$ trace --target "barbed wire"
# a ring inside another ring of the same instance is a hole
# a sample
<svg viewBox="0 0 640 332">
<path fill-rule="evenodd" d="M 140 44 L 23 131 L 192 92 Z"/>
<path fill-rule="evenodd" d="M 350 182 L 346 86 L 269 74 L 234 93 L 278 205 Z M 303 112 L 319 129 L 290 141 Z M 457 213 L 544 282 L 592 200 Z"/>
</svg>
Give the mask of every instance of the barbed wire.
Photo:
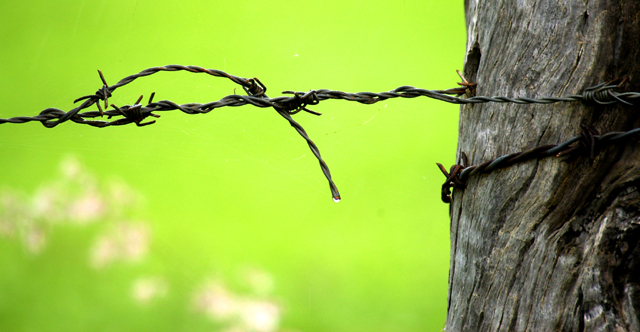
<svg viewBox="0 0 640 332">
<path fill-rule="evenodd" d="M 285 91 L 281 93 L 294 95 L 269 98 L 266 94 L 267 88 L 258 78 L 244 78 L 228 74 L 222 71 L 194 66 L 169 65 L 149 68 L 124 78 L 114 85 L 109 86 L 101 71 L 97 71 L 103 84 L 94 94 L 77 98 L 74 103 L 84 101 L 80 105 L 67 112 L 57 108 L 48 108 L 31 117 L 22 116 L 5 119 L 0 119 L 0 124 L 9 123 L 23 123 L 38 121 L 48 129 L 67 121 L 101 128 L 135 123 L 138 127 L 153 124 L 156 120 L 142 122 L 149 117 L 160 118 L 155 112 L 179 110 L 187 114 L 204 114 L 221 107 L 237 107 L 247 105 L 263 108 L 272 107 L 304 138 L 312 152 L 319 162 L 322 170 L 329 183 L 333 199 L 337 202 L 341 199 L 337 188 L 332 179 L 328 166 L 322 158 L 318 149 L 301 125 L 290 116 L 303 111 L 316 115 L 322 115 L 307 108 L 308 105 L 316 105 L 323 100 L 338 99 L 369 104 L 393 98 L 407 98 L 426 97 L 454 104 L 488 103 L 545 104 L 578 101 L 585 103 L 605 105 L 616 103 L 632 105 L 631 101 L 640 97 L 638 92 L 618 92 L 613 90 L 620 87 L 624 81 L 617 85 L 606 82 L 585 89 L 582 94 L 570 95 L 562 97 L 529 98 L 523 97 L 514 98 L 501 96 L 474 96 L 477 85 L 468 82 L 458 73 L 463 81 L 458 88 L 443 90 L 428 90 L 407 86 L 402 86 L 390 91 L 378 93 L 366 92 L 350 93 L 334 90 L 323 89 L 304 92 Z M 153 102 L 154 93 L 152 93 L 146 106 L 141 105 L 142 96 L 132 105 L 117 106 L 111 103 L 113 109 L 109 110 L 109 99 L 116 89 L 130 83 L 139 78 L 154 74 L 161 71 L 187 71 L 195 73 L 204 73 L 217 77 L 224 77 L 243 87 L 247 95 L 229 95 L 217 101 L 206 103 L 190 103 L 180 105 L 168 100 Z M 451 186 L 463 186 L 463 180 L 470 173 L 462 173 L 464 169 L 452 169 L 451 176 L 441 167 L 447 177 L 447 181 L 455 184 L 447 187 L 449 200 Z M 102 116 L 113 117 L 122 117 L 112 121 L 94 120 Z M 92 106 L 96 104 L 98 111 L 79 112 Z M 481 172 L 487 172 L 498 167 L 482 168 Z M 445 196 L 445 188 L 443 184 L 443 201 Z M 99 104 L 104 100 L 104 108 Z M 461 98 L 462 94 L 471 97 Z"/>
<path fill-rule="evenodd" d="M 269 98 L 265 93 L 267 89 L 257 78 L 249 79 L 228 74 L 222 71 L 194 66 L 168 65 L 159 67 L 153 67 L 124 78 L 110 87 L 101 71 L 98 72 L 103 85 L 96 93 L 78 98 L 73 103 L 85 100 L 81 105 L 67 112 L 56 108 L 48 108 L 42 111 L 39 115 L 31 117 L 15 117 L 7 119 L 0 119 L 0 124 L 7 123 L 24 123 L 34 121 L 39 121 L 47 128 L 52 128 L 64 122 L 69 121 L 101 128 L 111 126 L 125 125 L 134 123 L 138 126 L 145 126 L 155 123 L 155 121 L 141 122 L 149 116 L 159 118 L 160 116 L 151 112 L 178 110 L 188 114 L 195 114 L 208 113 L 214 109 L 227 106 L 235 107 L 249 104 L 258 107 L 273 107 L 304 138 L 312 152 L 319 162 L 322 171 L 329 183 L 332 196 L 335 202 L 339 202 L 341 198 L 337 187 L 333 181 L 328 166 L 321 156 L 318 148 L 301 125 L 292 119 L 291 115 L 303 111 L 316 115 L 322 115 L 306 108 L 306 106 L 318 104 L 318 99 L 313 91 L 305 93 L 285 92 L 292 93 L 292 97 L 284 97 Z M 111 104 L 113 110 L 108 110 L 108 100 L 116 89 L 130 83 L 138 78 L 151 75 L 161 71 L 180 71 L 180 70 L 198 73 L 204 73 L 214 76 L 227 78 L 243 87 L 248 96 L 236 95 L 229 95 L 218 101 L 204 104 L 194 103 L 180 105 L 168 100 L 153 102 L 154 93 L 152 93 L 146 106 L 139 104 L 143 97 L 139 97 L 133 105 L 118 106 Z M 123 117 L 113 121 L 90 120 L 105 115 L 110 119 L 117 116 Z M 91 111 L 80 113 L 81 110 L 91 107 L 95 103 L 99 111 Z M 99 102 L 103 100 L 105 105 L 103 110 Z"/>
<path fill-rule="evenodd" d="M 471 176 L 489 173 L 495 170 L 507 167 L 518 163 L 536 159 L 540 159 L 552 156 L 559 157 L 567 156 L 567 160 L 575 159 L 582 154 L 587 154 L 591 160 L 595 157 L 596 150 L 602 150 L 603 147 L 620 141 L 627 140 L 640 133 L 640 128 L 636 128 L 625 132 L 611 132 L 601 135 L 594 129 L 582 124 L 581 134 L 573 137 L 562 143 L 555 145 L 543 145 L 524 151 L 510 154 L 486 161 L 478 165 L 469 166 L 467 157 L 465 153 L 461 151 L 462 165 L 453 165 L 448 172 L 442 164 L 437 163 L 437 165 L 446 178 L 441 190 L 441 200 L 446 203 L 451 203 L 451 188 L 460 189 L 462 190 L 466 188 L 466 183 Z"/>
<path fill-rule="evenodd" d="M 628 105 L 633 105 L 630 101 L 640 97 L 640 93 L 636 92 L 628 92 L 622 93 L 611 91 L 619 85 L 609 85 L 602 83 L 584 90 L 583 94 L 577 95 L 570 95 L 562 97 L 548 97 L 536 99 L 523 97 L 513 98 L 501 96 L 494 96 L 490 97 L 480 96 L 476 96 L 468 98 L 455 97 L 447 95 L 452 90 L 429 90 L 421 89 L 410 86 L 402 86 L 388 92 L 376 93 L 366 92 L 352 93 L 330 90 L 314 90 L 318 97 L 319 101 L 330 99 L 341 99 L 351 101 L 355 101 L 366 104 L 370 104 L 387 99 L 400 97 L 405 98 L 413 98 L 422 96 L 454 104 L 477 104 L 493 102 L 498 103 L 534 104 L 549 104 L 561 102 L 581 101 L 585 103 L 595 103 L 603 105 L 612 104 L 618 102 Z"/>
</svg>

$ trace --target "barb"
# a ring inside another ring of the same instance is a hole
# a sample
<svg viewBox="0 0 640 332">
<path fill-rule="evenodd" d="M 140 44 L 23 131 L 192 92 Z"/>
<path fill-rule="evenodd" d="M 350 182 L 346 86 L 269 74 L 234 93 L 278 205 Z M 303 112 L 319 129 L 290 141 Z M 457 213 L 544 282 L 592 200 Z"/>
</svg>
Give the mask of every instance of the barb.
<svg viewBox="0 0 640 332">
<path fill-rule="evenodd" d="M 63 122 L 69 121 L 101 128 L 111 126 L 125 125 L 133 123 L 140 127 L 155 123 L 155 121 L 141 122 L 149 116 L 159 118 L 160 116 L 151 112 L 162 111 L 179 110 L 188 114 L 207 113 L 214 109 L 226 106 L 235 107 L 249 104 L 258 107 L 272 107 L 292 125 L 296 130 L 307 142 L 312 152 L 320 162 L 321 168 L 329 183 L 334 202 L 341 200 L 338 190 L 332 179 L 328 166 L 321 157 L 320 152 L 301 125 L 292 119 L 290 115 L 303 111 L 316 115 L 321 114 L 305 108 L 309 105 L 316 105 L 319 101 L 314 91 L 303 94 L 293 93 L 294 97 L 279 97 L 271 99 L 266 95 L 267 88 L 258 78 L 248 79 L 228 74 L 222 71 L 193 66 L 168 65 L 150 68 L 124 78 L 114 85 L 109 86 L 102 72 L 98 70 L 99 75 L 103 85 L 96 93 L 78 98 L 74 102 L 84 101 L 81 105 L 67 112 L 54 108 L 48 108 L 42 111 L 39 115 L 31 117 L 17 117 L 6 119 L 0 119 L 0 123 L 24 123 L 34 121 L 40 121 L 46 128 L 52 128 Z M 181 70 L 198 73 L 204 73 L 214 76 L 227 78 L 243 87 L 248 96 L 230 95 L 218 101 L 204 104 L 192 103 L 180 105 L 167 100 L 152 103 L 155 92 L 151 94 L 147 106 L 140 105 L 143 95 L 132 105 L 117 106 L 111 103 L 112 110 L 106 110 L 108 106 L 108 99 L 116 89 L 130 83 L 138 78 L 151 75 L 161 71 L 179 71 Z M 113 121 L 90 120 L 105 115 L 110 119 L 115 116 L 123 117 Z M 95 104 L 99 111 L 78 112 Z M 99 104 L 104 101 L 105 112 Z"/>
<path fill-rule="evenodd" d="M 6 119 L 0 119 L 0 123 L 24 123 L 39 120 L 46 128 L 52 128 L 63 122 L 70 120 L 77 123 L 100 127 L 138 123 L 140 121 L 88 121 L 84 119 L 105 115 L 114 116 L 124 116 L 127 120 L 126 111 L 136 105 L 124 105 L 119 112 L 115 107 L 115 112 L 103 111 L 98 103 L 99 113 L 91 112 L 79 113 L 79 111 L 87 108 L 100 100 L 104 100 L 106 110 L 108 103 L 108 99 L 116 89 L 125 85 L 140 77 L 151 75 L 160 71 L 177 71 L 181 70 L 221 77 L 225 77 L 242 86 L 248 96 L 230 95 L 217 101 L 204 104 L 192 103 L 180 105 L 166 100 L 140 107 L 135 120 L 141 120 L 151 115 L 152 111 L 161 111 L 180 110 L 188 114 L 206 113 L 216 108 L 250 105 L 258 107 L 280 107 L 290 110 L 291 115 L 303 110 L 316 115 L 321 115 L 306 108 L 307 105 L 315 105 L 322 101 L 330 99 L 339 99 L 367 104 L 371 104 L 391 98 L 414 98 L 422 96 L 454 104 L 486 103 L 490 102 L 526 104 L 536 103 L 543 104 L 578 101 L 606 105 L 618 102 L 628 105 L 632 105 L 631 101 L 640 97 L 640 92 L 617 92 L 612 90 L 621 86 L 607 82 L 585 89 L 582 95 L 570 95 L 563 97 L 551 97 L 536 99 L 523 97 L 513 98 L 498 96 L 489 97 L 481 96 L 466 98 L 455 97 L 450 94 L 463 95 L 475 93 L 476 84 L 469 83 L 461 76 L 463 82 L 458 84 L 463 87 L 444 90 L 428 90 L 405 86 L 386 92 L 377 93 L 367 92 L 349 93 L 341 91 L 323 89 L 306 92 L 283 91 L 283 94 L 293 94 L 293 97 L 284 97 L 268 98 L 265 93 L 267 88 L 256 78 L 248 79 L 239 77 L 217 70 L 193 66 L 168 65 L 150 68 L 124 78 L 114 85 L 108 86 L 102 73 L 98 70 L 103 86 L 94 94 L 75 99 L 74 103 L 84 99 L 84 103 L 68 112 L 55 108 L 47 108 L 38 115 L 31 117 L 17 117 Z"/>
<path fill-rule="evenodd" d="M 499 96 L 485 97 L 487 96 L 478 96 L 467 98 L 463 98 L 451 96 L 448 94 L 464 94 L 468 88 L 464 87 L 445 90 L 429 90 L 421 89 L 410 86 L 403 86 L 387 92 L 377 93 L 368 92 L 350 93 L 340 91 L 321 89 L 323 90 L 315 90 L 319 101 L 330 99 L 341 99 L 349 101 L 354 101 L 365 104 L 372 104 L 384 100 L 392 98 L 414 98 L 422 96 L 454 104 L 479 104 L 492 102 L 499 103 L 534 104 L 549 104 L 561 102 L 565 102 L 580 101 L 589 104 L 595 104 L 606 105 L 618 102 L 628 105 L 632 105 L 631 101 L 640 97 L 640 93 L 636 92 L 617 92 L 612 90 L 620 86 L 617 85 L 608 85 L 602 83 L 592 87 L 588 88 L 584 90 L 583 94 L 571 95 L 562 97 L 528 98 L 524 97 L 514 98 Z M 475 85 L 472 90 L 475 91 Z"/>
<path fill-rule="evenodd" d="M 485 174 L 521 162 L 553 156 L 558 157 L 567 156 L 567 159 L 574 159 L 583 154 L 587 155 L 592 159 L 595 155 L 595 150 L 600 150 L 605 146 L 621 141 L 629 139 L 636 135 L 640 134 L 640 127 L 626 132 L 609 132 L 600 136 L 597 131 L 585 125 L 581 125 L 582 129 L 581 134 L 573 137 L 562 143 L 555 145 L 543 145 L 531 149 L 502 156 L 492 160 L 488 160 L 478 165 L 468 166 L 467 155 L 463 152 L 461 153 L 463 160 L 463 165 L 453 165 L 448 173 L 442 164 L 437 163 L 438 167 L 445 176 L 446 180 L 441 189 L 441 200 L 446 203 L 451 203 L 451 188 L 465 190 L 466 183 L 470 177 L 478 174 Z"/>
<path fill-rule="evenodd" d="M 98 72 L 103 85 L 95 93 L 78 98 L 73 103 L 84 101 L 80 105 L 67 112 L 56 108 L 47 108 L 38 115 L 30 117 L 15 117 L 7 119 L 0 119 L 0 123 L 22 123 L 38 121 L 48 128 L 52 128 L 64 122 L 68 121 L 100 128 L 134 123 L 141 127 L 155 123 L 155 120 L 143 122 L 147 117 L 160 118 L 155 112 L 179 110 L 187 114 L 198 114 L 207 113 L 217 108 L 250 105 L 261 108 L 272 107 L 307 141 L 309 147 L 320 163 L 321 168 L 329 183 L 334 201 L 341 200 L 338 191 L 332 180 L 328 167 L 321 157 L 318 148 L 310 139 L 300 124 L 293 120 L 291 116 L 303 111 L 316 115 L 322 115 L 307 108 L 308 105 L 316 105 L 325 100 L 332 99 L 339 99 L 367 104 L 371 104 L 391 98 L 407 98 L 426 97 L 454 104 L 485 103 L 492 102 L 526 104 L 537 103 L 544 104 L 579 101 L 604 105 L 619 103 L 630 105 L 632 100 L 640 97 L 638 92 L 617 92 L 613 90 L 619 88 L 626 79 L 617 85 L 607 82 L 585 89 L 581 95 L 571 95 L 563 97 L 550 97 L 537 99 L 522 97 L 518 98 L 474 96 L 477 84 L 468 82 L 458 70 L 462 82 L 457 84 L 461 87 L 445 90 L 428 90 L 407 86 L 402 86 L 390 91 L 378 93 L 366 92 L 351 93 L 324 89 L 305 92 L 284 91 L 283 94 L 294 94 L 290 97 L 285 96 L 270 98 L 266 95 L 267 87 L 257 78 L 249 79 L 231 75 L 222 71 L 194 66 L 168 65 L 159 67 L 148 68 L 136 74 L 125 77 L 115 84 L 109 86 L 102 72 Z M 139 78 L 154 74 L 161 71 L 187 71 L 195 73 L 204 73 L 217 77 L 224 77 L 243 87 L 247 95 L 229 95 L 217 101 L 202 104 L 192 103 L 179 105 L 169 100 L 153 102 L 153 93 L 146 107 L 138 103 L 142 100 L 142 96 L 132 105 L 117 106 L 111 103 L 112 110 L 108 110 L 109 99 L 116 89 L 130 83 Z M 447 183 L 454 183 L 450 186 L 464 187 L 464 176 L 470 167 L 457 165 L 448 172 L 440 166 L 447 179 Z M 597 132 L 587 131 L 584 138 L 590 144 L 590 155 L 593 156 Z M 112 121 L 95 120 L 106 115 L 110 119 L 114 117 L 122 117 Z M 79 112 L 92 106 L 96 104 L 98 111 Z M 512 158 L 523 160 L 525 152 Z M 451 196 L 443 190 L 443 201 Z M 100 104 L 104 100 L 104 109 Z"/>
</svg>

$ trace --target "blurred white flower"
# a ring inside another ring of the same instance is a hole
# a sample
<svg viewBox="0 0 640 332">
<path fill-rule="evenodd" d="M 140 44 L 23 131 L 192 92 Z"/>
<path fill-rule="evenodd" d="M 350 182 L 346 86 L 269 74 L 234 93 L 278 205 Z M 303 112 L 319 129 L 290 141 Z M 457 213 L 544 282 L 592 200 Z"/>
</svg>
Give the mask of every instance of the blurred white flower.
<svg viewBox="0 0 640 332">
<path fill-rule="evenodd" d="M 49 225 L 65 222 L 71 222 L 81 225 L 86 225 L 99 220 L 121 219 L 128 208 L 138 207 L 140 199 L 139 195 L 122 181 L 112 181 L 107 184 L 108 191 L 101 190 L 96 177 L 84 169 L 79 161 L 72 156 L 60 162 L 60 176 L 54 181 L 43 184 L 30 196 L 6 189 L 0 191 L 0 236 L 7 237 L 18 236 L 30 252 L 39 254 L 47 243 Z M 92 252 L 92 261 L 95 267 L 101 267 L 116 259 L 134 261 L 147 254 L 149 231 L 145 226 L 119 226 L 120 230 L 97 241 Z"/>
<path fill-rule="evenodd" d="M 132 262 L 142 259 L 146 254 L 148 250 L 150 234 L 148 227 L 139 223 L 135 224 L 123 223 L 117 224 L 116 228 L 98 238 L 91 252 L 91 262 L 94 267 L 99 269 L 105 267 L 113 261 L 122 260 Z"/>
<path fill-rule="evenodd" d="M 135 281 L 133 285 L 132 291 L 132 295 L 134 299 L 139 303 L 145 305 L 149 303 L 156 298 L 166 296 L 168 289 L 167 282 L 163 279 L 159 277 L 149 277 L 145 278 L 140 278 Z"/>
<path fill-rule="evenodd" d="M 262 332 L 270 332 L 277 331 L 280 321 L 280 308 L 275 304 L 270 302 L 250 300 L 251 301 L 244 301 L 239 307 L 240 315 L 243 325 L 245 325 L 249 331 Z"/>
<path fill-rule="evenodd" d="M 47 237 L 46 233 L 39 227 L 35 226 L 31 226 L 28 231 L 24 233 L 24 238 L 25 236 L 24 242 L 28 251 L 33 254 L 37 254 L 41 252 L 46 243 Z"/>
<path fill-rule="evenodd" d="M 33 217 L 37 217 L 48 222 L 58 222 L 65 219 L 64 198 L 59 189 L 55 188 L 52 186 L 43 186 L 37 190 L 32 199 L 32 206 L 31 213 Z"/>
<path fill-rule="evenodd" d="M 91 263 L 94 268 L 102 268 L 112 261 L 117 257 L 118 253 L 117 244 L 116 246 L 115 241 L 107 237 L 101 237 L 96 243 L 91 251 Z"/>
<path fill-rule="evenodd" d="M 135 225 L 121 224 L 120 231 L 123 241 L 123 258 L 130 261 L 135 261 L 144 257 L 148 251 L 150 232 L 147 226 L 140 224 Z"/>
<path fill-rule="evenodd" d="M 33 216 L 50 223 L 65 221 L 72 221 L 83 224 L 102 218 L 107 210 L 107 203 L 103 198 L 98 188 L 97 181 L 93 175 L 83 169 L 77 159 L 69 157 L 62 162 L 60 167 L 61 175 L 56 181 L 41 186 L 33 197 L 31 211 Z"/>
<path fill-rule="evenodd" d="M 219 282 L 211 282 L 195 294 L 195 300 L 196 310 L 202 312 L 206 313 L 215 321 L 219 323 L 227 323 L 225 331 L 262 332 L 273 332 L 278 331 L 280 322 L 281 309 L 276 303 L 266 300 L 261 300 L 233 293 L 227 289 Z"/>
<path fill-rule="evenodd" d="M 80 163 L 76 158 L 72 156 L 67 156 L 60 164 L 60 169 L 63 176 L 68 179 L 73 179 L 80 175 L 82 171 L 82 167 Z"/>
<path fill-rule="evenodd" d="M 21 199 L 14 193 L 4 190 L 0 192 L 0 235 L 8 238 L 13 237 L 16 233 L 19 221 L 29 218 L 24 215 L 26 209 Z"/>
<path fill-rule="evenodd" d="M 78 223 L 83 224 L 99 219 L 104 214 L 105 208 L 105 203 L 98 192 L 92 192 L 94 191 L 86 193 L 81 197 L 71 203 L 68 209 L 69 218 L 77 221 Z"/>
<path fill-rule="evenodd" d="M 195 300 L 196 310 L 205 312 L 211 315 L 215 320 L 220 321 L 232 318 L 237 312 L 235 296 L 228 291 L 219 283 L 210 283 L 201 291 L 196 294 Z"/>
</svg>

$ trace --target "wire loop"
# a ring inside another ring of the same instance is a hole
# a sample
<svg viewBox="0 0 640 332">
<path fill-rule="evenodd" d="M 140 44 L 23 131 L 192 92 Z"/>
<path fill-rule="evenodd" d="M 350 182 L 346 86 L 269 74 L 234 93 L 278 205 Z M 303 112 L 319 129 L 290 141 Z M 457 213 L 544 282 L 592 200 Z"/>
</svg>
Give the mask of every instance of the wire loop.
<svg viewBox="0 0 640 332">
<path fill-rule="evenodd" d="M 264 96 L 267 90 L 266 86 L 264 86 L 260 80 L 256 78 L 251 79 L 247 80 L 247 85 L 243 85 L 243 88 L 248 95 L 253 96 L 260 97 Z"/>
<path fill-rule="evenodd" d="M 77 98 L 74 102 L 84 101 L 81 105 L 67 112 L 54 108 L 47 108 L 34 117 L 16 117 L 0 120 L 0 124 L 7 123 L 22 123 L 38 121 L 47 128 L 52 128 L 63 122 L 69 121 L 101 128 L 135 123 L 139 127 L 155 124 L 155 120 L 143 122 L 148 116 L 160 118 L 152 112 L 179 110 L 187 114 L 198 114 L 207 113 L 217 108 L 250 105 L 261 108 L 272 107 L 289 122 L 306 141 L 309 147 L 320 163 L 321 168 L 329 183 L 334 201 L 341 200 L 338 191 L 332 180 L 328 167 L 320 155 L 318 148 L 310 139 L 300 124 L 293 120 L 291 116 L 303 111 L 316 115 L 322 115 L 307 108 L 308 105 L 316 105 L 327 99 L 339 99 L 367 104 L 371 104 L 391 98 L 414 98 L 422 96 L 454 104 L 489 103 L 489 102 L 527 104 L 537 103 L 544 104 L 579 101 L 589 104 L 609 105 L 616 103 L 632 105 L 631 101 L 640 97 L 640 92 L 615 92 L 614 88 L 619 88 L 628 79 L 624 78 L 617 86 L 612 84 L 616 80 L 602 83 L 585 89 L 581 95 L 570 95 L 562 97 L 548 97 L 537 99 L 524 97 L 514 98 L 499 96 L 475 96 L 477 84 L 469 82 L 458 72 L 462 81 L 457 88 L 442 90 L 428 90 L 407 86 L 402 86 L 390 91 L 378 93 L 366 92 L 351 93 L 324 89 L 305 92 L 284 91 L 283 94 L 293 94 L 292 97 L 269 98 L 266 94 L 267 88 L 258 78 L 249 79 L 231 75 L 222 71 L 194 66 L 168 65 L 159 67 L 152 67 L 124 78 L 114 85 L 108 85 L 101 71 L 97 70 L 103 85 L 93 94 Z M 196 73 L 204 73 L 218 77 L 224 77 L 243 87 L 247 95 L 230 95 L 216 101 L 203 104 L 193 103 L 179 105 L 168 100 L 152 103 L 153 93 L 146 106 L 139 104 L 142 96 L 132 105 L 118 106 L 111 104 L 113 110 L 108 110 L 108 101 L 116 89 L 130 83 L 138 78 L 151 75 L 161 71 L 186 71 Z M 523 161 L 555 155 L 572 157 L 587 150 L 591 160 L 602 145 L 627 138 L 640 133 L 640 127 L 627 132 L 613 132 L 601 135 L 593 129 L 583 125 L 581 135 L 572 138 L 558 145 L 544 145 L 525 151 L 507 155 L 488 161 L 476 166 L 468 166 L 466 154 L 462 153 L 463 165 L 454 165 L 447 171 L 441 164 L 437 164 L 447 179 L 442 187 L 442 201 L 451 202 L 451 188 L 464 189 L 469 176 L 481 173 L 486 173 Z M 113 121 L 91 120 L 105 115 L 110 119 L 115 116 L 123 117 Z M 95 102 L 98 111 L 79 112 L 92 106 Z M 99 102 L 104 100 L 104 111 Z M 580 143 L 575 146 L 571 146 L 576 142 Z"/>
<path fill-rule="evenodd" d="M 595 154 L 605 145 L 612 144 L 619 140 L 632 138 L 640 133 L 640 128 L 636 128 L 626 132 L 611 132 L 601 135 L 594 129 L 581 123 L 581 135 L 575 136 L 564 142 L 556 145 L 543 145 L 524 151 L 505 155 L 492 160 L 488 160 L 478 165 L 467 166 L 467 158 L 465 153 L 461 152 L 464 161 L 463 165 L 453 165 L 448 173 L 442 164 L 437 163 L 438 168 L 442 171 L 446 178 L 441 190 L 441 198 L 443 202 L 450 203 L 452 199 L 451 192 L 451 188 L 464 190 L 469 177 L 478 174 L 485 173 L 489 173 L 495 170 L 510 166 L 516 163 L 553 156 L 558 157 L 568 156 L 564 161 L 567 162 L 586 154 L 592 161 L 595 157 Z M 579 144 L 571 146 L 575 143 Z"/>
<path fill-rule="evenodd" d="M 294 96 L 278 103 L 292 115 L 299 113 L 301 111 L 305 111 L 312 114 L 317 115 L 322 115 L 320 113 L 310 110 L 305 107 L 308 105 L 317 105 L 320 101 L 315 91 L 313 90 L 301 95 L 301 93 L 290 91 L 283 91 L 282 94 L 294 94 Z"/>
</svg>

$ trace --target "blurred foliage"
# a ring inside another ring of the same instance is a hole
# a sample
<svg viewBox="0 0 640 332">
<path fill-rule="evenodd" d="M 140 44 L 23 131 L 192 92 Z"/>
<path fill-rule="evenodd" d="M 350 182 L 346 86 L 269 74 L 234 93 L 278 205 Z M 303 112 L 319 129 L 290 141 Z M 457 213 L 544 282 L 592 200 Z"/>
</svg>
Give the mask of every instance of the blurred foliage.
<svg viewBox="0 0 640 332">
<path fill-rule="evenodd" d="M 449 249 L 448 206 L 440 202 L 439 188 L 443 179 L 434 163 L 453 164 L 456 146 L 458 107 L 423 98 L 390 100 L 372 105 L 329 100 L 310 108 L 324 114 L 319 117 L 301 113 L 295 116 L 321 150 L 344 200 L 333 204 L 326 181 L 303 139 L 273 110 L 250 107 L 223 108 L 202 116 L 165 112 L 152 126 L 99 129 L 67 123 L 49 130 L 37 123 L 0 125 L 0 331 L 11 331 L 426 331 L 440 330 L 445 320 Z M 0 41 L 2 64 L 0 118 L 34 115 L 49 107 L 71 110 L 75 98 L 94 93 L 101 85 L 96 69 L 103 70 L 108 84 L 152 66 L 176 63 L 218 69 L 242 77 L 258 77 L 268 88 L 270 98 L 285 90 L 333 89 L 347 91 L 388 91 L 404 84 L 434 90 L 454 87 L 465 50 L 463 5 L 439 1 L 333 2 L 90 1 L 1 2 Z M 142 94 L 181 103 L 214 101 L 241 90 L 230 81 L 198 73 L 156 73 L 117 90 L 110 101 L 118 105 L 130 104 Z"/>
</svg>

